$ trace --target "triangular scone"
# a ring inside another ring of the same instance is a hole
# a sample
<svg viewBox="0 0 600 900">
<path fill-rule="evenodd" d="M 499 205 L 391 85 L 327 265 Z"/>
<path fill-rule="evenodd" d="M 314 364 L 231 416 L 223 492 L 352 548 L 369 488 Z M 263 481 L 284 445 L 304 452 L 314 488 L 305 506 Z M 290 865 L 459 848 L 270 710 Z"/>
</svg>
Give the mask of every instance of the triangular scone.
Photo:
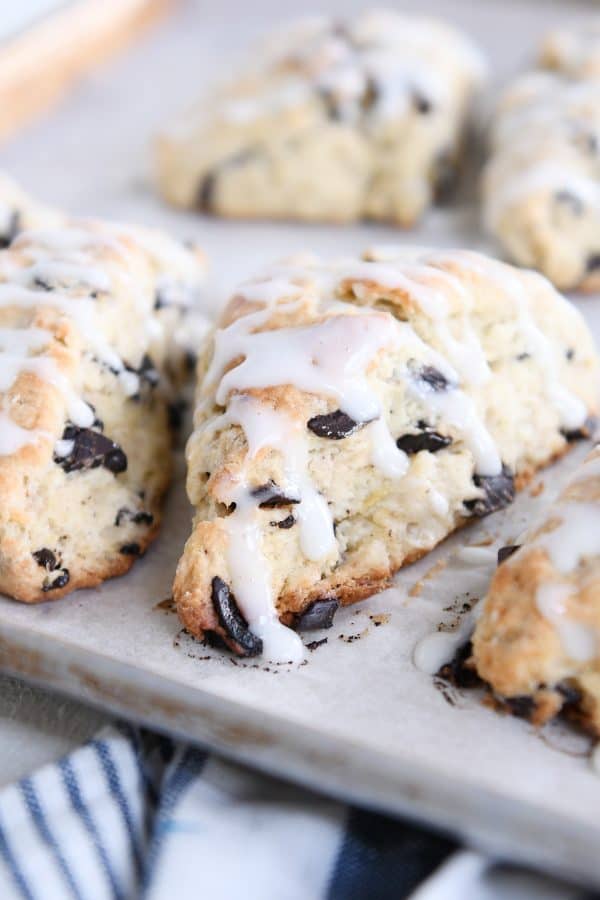
<svg viewBox="0 0 600 900">
<path fill-rule="evenodd" d="M 365 258 L 325 263 L 309 256 L 279 266 L 238 288 L 200 364 L 195 430 L 188 445 L 188 494 L 198 513 L 178 569 L 173 591 L 183 623 L 195 635 L 217 632 L 237 653 L 264 653 L 273 658 L 289 659 L 299 652 L 297 637 L 278 623 L 297 624 L 307 611 L 313 624 L 340 604 L 362 599 L 385 585 L 396 569 L 424 554 L 469 517 L 485 515 L 511 502 L 514 492 L 538 468 L 565 452 L 569 441 L 583 435 L 598 406 L 598 362 L 590 335 L 579 313 L 538 274 L 520 271 L 472 252 L 382 248 Z"/>
<path fill-rule="evenodd" d="M 435 196 L 447 190 L 455 174 L 475 93 L 482 80 L 484 67 L 480 55 L 468 39 L 452 27 L 432 19 L 390 11 L 368 12 L 346 22 L 313 16 L 275 34 L 257 51 L 255 61 L 163 132 L 158 143 L 158 178 L 161 191 L 171 203 L 225 216 L 283 218 L 344 222 L 366 217 L 409 225 L 419 218 Z"/>
<path fill-rule="evenodd" d="M 538 268 L 560 288 L 592 291 L 600 288 L 600 169 L 598 165 L 598 134 L 600 127 L 600 78 L 575 81 L 560 73 L 537 71 L 523 75 L 507 88 L 499 102 L 491 133 L 491 152 L 483 174 L 483 211 L 487 229 L 501 242 L 510 259 L 521 265 Z"/>
<path fill-rule="evenodd" d="M 538 723 L 554 716 L 563 708 L 580 719 L 600 736 L 600 447 L 596 446 L 577 470 L 557 502 L 553 503 L 546 516 L 499 567 L 494 577 L 473 637 L 474 660 L 480 675 L 508 708 Z"/>
<path fill-rule="evenodd" d="M 0 591 L 27 602 L 56 598 L 76 588 L 90 586 L 128 569 L 157 533 L 161 497 L 170 478 L 171 439 L 167 410 L 173 398 L 173 381 L 180 377 L 186 354 L 172 343 L 205 273 L 202 256 L 151 230 L 89 221 L 71 221 L 63 217 L 61 224 L 21 232 L 0 256 Z"/>
</svg>

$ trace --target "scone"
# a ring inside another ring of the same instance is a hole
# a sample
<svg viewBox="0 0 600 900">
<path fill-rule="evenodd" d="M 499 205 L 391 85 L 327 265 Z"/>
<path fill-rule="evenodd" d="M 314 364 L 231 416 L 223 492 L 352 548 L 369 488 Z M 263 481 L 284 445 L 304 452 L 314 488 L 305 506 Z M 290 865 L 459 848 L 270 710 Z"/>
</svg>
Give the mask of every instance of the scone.
<svg viewBox="0 0 600 900">
<path fill-rule="evenodd" d="M 600 446 L 595 446 L 544 519 L 499 567 L 495 575 L 473 638 L 473 654 L 478 673 L 508 707 L 538 723 L 544 722 L 565 707 L 600 737 Z"/>
<path fill-rule="evenodd" d="M 313 16 L 275 34 L 257 52 L 257 60 L 164 131 L 158 143 L 157 176 L 161 192 L 170 203 L 223 216 L 346 222 L 364 217 L 410 225 L 416 221 L 438 193 L 446 190 L 457 166 L 473 99 L 482 79 L 484 67 L 480 55 L 467 38 L 447 24 L 431 19 L 389 11 L 368 12 L 343 23 Z"/>
<path fill-rule="evenodd" d="M 575 77 L 600 77 L 600 17 L 596 17 L 582 24 L 575 26 L 564 26 L 553 29 L 543 38 L 538 57 L 538 65 L 546 69 L 556 70 Z"/>
<path fill-rule="evenodd" d="M 282 625 L 326 625 L 336 607 L 365 597 L 384 587 L 397 568 L 425 554 L 459 525 L 507 505 L 533 472 L 564 452 L 572 440 L 584 434 L 597 409 L 599 367 L 591 337 L 579 313 L 538 273 L 522 272 L 473 252 L 382 248 L 360 258 L 327 263 L 311 256 L 282 264 L 238 289 L 200 360 L 196 426 L 188 445 L 188 493 L 197 515 L 175 577 L 174 595 L 182 622 L 192 634 L 222 638 L 236 653 L 289 661 L 302 653 L 299 638 Z"/>
<path fill-rule="evenodd" d="M 151 230 L 65 219 L 60 225 L 21 232 L 0 255 L 0 563 L 0 591 L 26 603 L 56 598 L 79 587 L 88 587 L 127 570 L 157 533 L 161 497 L 169 481 L 171 448 L 167 406 L 173 398 L 172 382 L 180 376 L 184 353 L 173 353 L 173 335 L 204 274 L 202 258 Z"/>
<path fill-rule="evenodd" d="M 498 106 L 491 134 L 491 153 L 483 174 L 483 210 L 486 227 L 499 241 L 510 259 L 520 265 L 537 268 L 562 289 L 597 290 L 600 286 L 600 114 L 600 79 L 573 80 L 559 73 L 537 71 L 522 76 L 506 90 Z"/>
</svg>

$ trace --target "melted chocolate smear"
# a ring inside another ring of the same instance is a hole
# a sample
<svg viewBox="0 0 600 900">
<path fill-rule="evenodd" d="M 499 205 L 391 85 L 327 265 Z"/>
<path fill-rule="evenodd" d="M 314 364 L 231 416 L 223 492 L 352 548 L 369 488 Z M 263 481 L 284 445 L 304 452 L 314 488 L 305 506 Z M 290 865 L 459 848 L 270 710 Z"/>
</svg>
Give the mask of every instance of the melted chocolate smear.
<svg viewBox="0 0 600 900">
<path fill-rule="evenodd" d="M 307 421 L 307 428 L 319 437 L 334 440 L 339 440 L 348 437 L 362 427 L 365 423 L 358 423 L 345 413 L 338 409 L 334 412 L 313 417 Z"/>
<path fill-rule="evenodd" d="M 299 503 L 301 499 L 287 497 L 279 486 L 272 480 L 267 483 L 256 488 L 251 491 L 251 496 L 259 501 L 258 505 L 261 509 L 281 507 Z"/>
<path fill-rule="evenodd" d="M 32 555 L 38 565 L 44 568 L 48 571 L 53 571 L 60 565 L 53 551 L 47 548 L 41 548 L 41 549 L 32 553 Z"/>
<path fill-rule="evenodd" d="M 501 474 L 494 476 L 486 476 L 474 475 L 473 479 L 476 486 L 482 488 L 485 492 L 485 497 L 464 501 L 465 507 L 475 516 L 482 517 L 504 508 L 514 501 L 515 493 L 514 477 L 508 467 L 503 465 Z"/>
<path fill-rule="evenodd" d="M 427 451 L 431 453 L 435 453 L 444 448 L 452 444 L 452 438 L 448 436 L 443 435 L 428 427 L 423 423 L 419 422 L 419 426 L 423 429 L 420 433 L 414 434 L 406 434 L 398 438 L 396 442 L 397 447 L 408 455 L 412 455 L 422 451 Z"/>
<path fill-rule="evenodd" d="M 53 460 L 67 473 L 74 471 L 85 470 L 102 466 L 115 474 L 119 474 L 127 469 L 127 457 L 123 450 L 115 443 L 101 433 L 88 428 L 82 428 L 72 425 L 66 425 L 62 436 L 62 440 L 72 440 L 74 444 L 71 453 L 67 456 L 61 457 L 54 455 Z"/>
<path fill-rule="evenodd" d="M 63 568 L 60 574 L 53 580 L 51 582 L 47 580 L 42 587 L 43 593 L 62 588 L 67 585 L 70 579 L 69 569 Z"/>
<path fill-rule="evenodd" d="M 21 218 L 20 213 L 15 209 L 11 214 L 6 231 L 0 235 L 0 248 L 3 249 L 9 247 L 21 229 Z"/>
<path fill-rule="evenodd" d="M 500 565 L 501 564 L 518 550 L 519 550 L 522 545 L 508 545 L 503 547 L 499 548 L 497 555 L 497 564 Z"/>
<path fill-rule="evenodd" d="M 263 641 L 251 632 L 245 619 L 237 606 L 235 599 L 228 586 L 220 577 L 216 576 L 212 580 L 211 588 L 212 602 L 220 624 L 234 643 L 235 652 L 242 656 L 249 657 L 261 655 L 263 647 Z"/>
<path fill-rule="evenodd" d="M 297 619 L 296 626 L 297 630 L 302 631 L 324 629 L 332 627 L 335 614 L 340 605 L 340 601 L 336 598 L 325 598 L 312 602 Z"/>
<path fill-rule="evenodd" d="M 473 688 L 481 686 L 483 683 L 475 669 L 466 663 L 472 655 L 472 646 L 471 641 L 468 641 L 460 647 L 459 647 L 451 661 L 442 666 L 436 675 L 446 681 L 458 688 Z"/>
</svg>

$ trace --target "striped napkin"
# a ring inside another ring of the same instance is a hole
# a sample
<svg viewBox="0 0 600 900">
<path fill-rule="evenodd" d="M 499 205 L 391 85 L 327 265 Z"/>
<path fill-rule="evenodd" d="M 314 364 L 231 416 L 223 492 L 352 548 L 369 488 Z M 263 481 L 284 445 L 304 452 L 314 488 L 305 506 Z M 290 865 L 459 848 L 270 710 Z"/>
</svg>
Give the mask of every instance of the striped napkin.
<svg viewBox="0 0 600 900">
<path fill-rule="evenodd" d="M 414 825 L 333 802 L 275 779 L 255 773 L 204 752 L 128 726 L 105 728 L 96 738 L 59 761 L 0 791 L 0 898 L 100 900 L 141 897 L 150 900 L 238 900 L 397 900 L 407 897 L 417 900 L 588 900 L 593 895 L 514 867 L 504 866 Z"/>
</svg>

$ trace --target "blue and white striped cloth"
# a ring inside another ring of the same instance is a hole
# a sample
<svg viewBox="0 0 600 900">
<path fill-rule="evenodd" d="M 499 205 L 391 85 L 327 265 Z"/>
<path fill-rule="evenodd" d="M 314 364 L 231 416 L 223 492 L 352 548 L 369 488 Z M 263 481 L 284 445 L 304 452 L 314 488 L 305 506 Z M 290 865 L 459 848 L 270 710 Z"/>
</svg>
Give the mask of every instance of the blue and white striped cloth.
<svg viewBox="0 0 600 900">
<path fill-rule="evenodd" d="M 498 864 L 412 824 L 347 807 L 235 765 L 197 749 L 124 726 L 105 729 L 95 739 L 63 759 L 0 791 L 0 898 L 103 900 L 110 898 L 245 900 L 396 900 L 407 897 L 417 900 L 566 900 L 593 896 L 531 873 Z"/>
</svg>

